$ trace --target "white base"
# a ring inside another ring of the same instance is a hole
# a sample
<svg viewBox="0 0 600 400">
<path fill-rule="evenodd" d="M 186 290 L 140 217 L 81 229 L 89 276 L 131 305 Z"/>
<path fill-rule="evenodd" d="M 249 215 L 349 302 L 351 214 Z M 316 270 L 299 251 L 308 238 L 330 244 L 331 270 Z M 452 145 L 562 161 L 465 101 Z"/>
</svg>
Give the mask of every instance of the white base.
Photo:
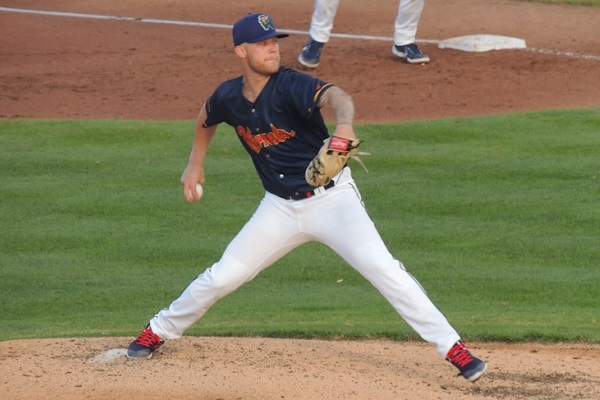
<svg viewBox="0 0 600 400">
<path fill-rule="evenodd" d="M 447 48 L 460 50 L 470 52 L 483 52 L 492 50 L 511 49 L 519 49 L 526 48 L 525 40 L 517 38 L 487 34 L 480 34 L 478 35 L 471 35 L 451 38 L 440 41 L 438 47 L 443 49 Z"/>
</svg>

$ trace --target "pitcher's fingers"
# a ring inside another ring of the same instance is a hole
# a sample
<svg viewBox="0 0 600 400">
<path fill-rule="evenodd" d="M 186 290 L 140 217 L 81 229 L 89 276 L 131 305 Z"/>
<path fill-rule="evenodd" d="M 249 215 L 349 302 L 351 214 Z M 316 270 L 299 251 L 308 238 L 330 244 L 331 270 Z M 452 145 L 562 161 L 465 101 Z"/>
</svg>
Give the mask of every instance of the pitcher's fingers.
<svg viewBox="0 0 600 400">
<path fill-rule="evenodd" d="M 195 189 L 194 185 L 188 185 L 184 184 L 183 187 L 183 194 L 185 198 L 188 203 L 192 203 L 194 200 L 194 194 L 192 191 L 196 192 L 195 191 Z"/>
</svg>

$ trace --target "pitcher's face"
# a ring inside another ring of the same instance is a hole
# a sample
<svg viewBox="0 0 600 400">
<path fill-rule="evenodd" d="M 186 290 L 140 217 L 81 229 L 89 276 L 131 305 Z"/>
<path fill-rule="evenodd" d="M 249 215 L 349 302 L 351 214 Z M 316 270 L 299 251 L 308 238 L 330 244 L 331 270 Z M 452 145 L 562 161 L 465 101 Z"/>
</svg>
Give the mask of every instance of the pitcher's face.
<svg viewBox="0 0 600 400">
<path fill-rule="evenodd" d="M 259 42 L 242 44 L 246 50 L 247 59 L 249 67 L 255 72 L 265 75 L 271 75 L 277 72 L 280 66 L 280 56 L 278 40 L 277 38 L 272 38 Z"/>
</svg>

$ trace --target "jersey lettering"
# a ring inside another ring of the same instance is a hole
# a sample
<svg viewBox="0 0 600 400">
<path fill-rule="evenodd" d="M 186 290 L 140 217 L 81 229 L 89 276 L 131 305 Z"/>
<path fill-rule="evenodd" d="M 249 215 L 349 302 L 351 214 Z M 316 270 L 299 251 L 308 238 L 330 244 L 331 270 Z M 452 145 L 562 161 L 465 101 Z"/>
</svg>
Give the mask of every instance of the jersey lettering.
<svg viewBox="0 0 600 400">
<path fill-rule="evenodd" d="M 282 143 L 295 136 L 295 131 L 293 130 L 289 132 L 275 127 L 275 126 L 270 123 L 271 131 L 267 133 L 261 133 L 257 135 L 252 135 L 250 128 L 239 126 L 236 129 L 237 134 L 242 138 L 252 151 L 259 154 L 261 148 Z"/>
</svg>

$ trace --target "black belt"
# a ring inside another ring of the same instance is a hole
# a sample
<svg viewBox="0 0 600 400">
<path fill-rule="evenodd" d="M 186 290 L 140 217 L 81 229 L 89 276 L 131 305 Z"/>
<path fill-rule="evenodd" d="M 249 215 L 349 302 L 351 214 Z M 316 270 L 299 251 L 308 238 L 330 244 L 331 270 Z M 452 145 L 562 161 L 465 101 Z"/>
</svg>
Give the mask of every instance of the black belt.
<svg viewBox="0 0 600 400">
<path fill-rule="evenodd" d="M 315 195 L 315 191 L 311 189 L 311 191 L 301 193 L 297 192 L 293 195 L 289 196 L 290 201 L 291 200 L 300 200 L 309 198 Z M 334 187 L 335 183 L 332 179 L 327 185 L 321 187 L 325 190 L 327 190 L 333 187 Z"/>
</svg>

